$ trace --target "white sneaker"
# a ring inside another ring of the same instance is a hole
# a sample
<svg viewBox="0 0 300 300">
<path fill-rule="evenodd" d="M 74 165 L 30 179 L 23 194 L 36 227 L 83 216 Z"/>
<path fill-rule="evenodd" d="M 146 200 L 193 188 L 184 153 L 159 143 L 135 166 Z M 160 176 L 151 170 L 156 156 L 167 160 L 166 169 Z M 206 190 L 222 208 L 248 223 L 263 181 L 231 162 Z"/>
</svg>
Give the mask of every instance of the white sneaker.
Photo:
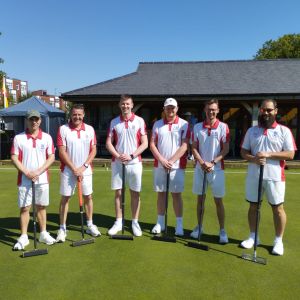
<svg viewBox="0 0 300 300">
<path fill-rule="evenodd" d="M 140 227 L 138 222 L 132 222 L 132 229 L 134 236 L 140 237 L 141 235 L 142 237 L 142 231 Z"/>
<path fill-rule="evenodd" d="M 254 245 L 254 239 L 251 237 L 249 237 L 249 238 L 240 243 L 241 247 L 242 247 L 246 249 L 251 249 Z M 256 243 L 257 247 L 260 243 L 259 239 L 257 239 L 257 245 Z"/>
<path fill-rule="evenodd" d="M 96 225 L 92 224 L 91 226 L 87 226 L 89 227 L 87 228 L 86 233 L 92 235 L 94 237 L 101 236 L 101 234 Z"/>
<path fill-rule="evenodd" d="M 222 244 L 227 244 L 228 242 L 228 237 L 225 230 L 221 230 L 219 236 L 219 243 Z"/>
<path fill-rule="evenodd" d="M 162 224 L 157 223 L 153 228 L 151 232 L 154 234 L 160 234 L 161 232 L 165 230 L 165 226 L 160 225 Z"/>
<path fill-rule="evenodd" d="M 274 241 L 274 245 L 272 250 L 272 254 L 278 255 L 282 256 L 284 252 L 284 249 L 282 241 Z"/>
<path fill-rule="evenodd" d="M 52 237 L 51 236 L 49 233 L 49 232 L 46 231 L 41 233 L 40 234 L 39 242 L 42 243 L 44 243 L 48 245 L 52 245 L 52 244 L 56 243 L 56 240 Z"/>
<path fill-rule="evenodd" d="M 195 238 L 193 239 L 198 239 L 199 231 L 199 226 L 197 225 L 193 230 L 191 234 L 190 233 L 190 237 Z M 200 235 L 204 234 L 203 233 L 203 226 L 202 226 Z"/>
<path fill-rule="evenodd" d="M 178 236 L 184 236 L 184 230 L 182 226 L 183 225 L 177 225 L 175 231 L 175 235 Z"/>
<path fill-rule="evenodd" d="M 13 248 L 13 250 L 24 250 L 26 246 L 30 245 L 29 244 L 29 240 L 27 235 L 24 235 L 20 236 Z"/>
<path fill-rule="evenodd" d="M 118 232 L 122 230 L 122 223 L 115 222 L 113 226 L 109 229 L 108 234 L 108 235 L 113 236 L 111 235 L 116 235 Z"/>
<path fill-rule="evenodd" d="M 65 230 L 61 229 L 59 229 L 57 235 L 56 242 L 65 242 L 66 238 L 67 235 Z"/>
</svg>

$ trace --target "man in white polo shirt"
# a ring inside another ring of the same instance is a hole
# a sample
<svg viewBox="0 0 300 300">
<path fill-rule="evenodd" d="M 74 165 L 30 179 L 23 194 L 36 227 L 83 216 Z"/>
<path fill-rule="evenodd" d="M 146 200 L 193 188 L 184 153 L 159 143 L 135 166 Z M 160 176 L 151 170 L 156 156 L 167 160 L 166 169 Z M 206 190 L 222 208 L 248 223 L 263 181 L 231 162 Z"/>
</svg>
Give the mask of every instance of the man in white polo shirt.
<svg viewBox="0 0 300 300">
<path fill-rule="evenodd" d="M 59 211 L 60 217 L 60 227 L 57 236 L 57 242 L 65 242 L 66 236 L 66 223 L 70 197 L 74 194 L 78 179 L 82 182 L 82 187 L 87 223 L 87 233 L 95 237 L 101 235 L 96 225 L 93 224 L 93 205 L 92 194 L 93 190 L 92 185 L 92 171 L 91 164 L 96 154 L 96 146 L 97 142 L 93 127 L 83 122 L 85 114 L 83 104 L 74 104 L 70 113 L 70 122 L 60 127 L 58 131 L 57 144 L 59 151 L 59 155 L 61 162 L 61 168 L 60 187 L 61 199 Z"/>
<path fill-rule="evenodd" d="M 32 110 L 27 113 L 27 127 L 26 131 L 15 136 L 11 151 L 11 157 L 12 161 L 18 170 L 18 205 L 20 208 L 20 219 L 21 235 L 13 248 L 15 250 L 23 250 L 29 243 L 27 232 L 30 216 L 30 210 L 32 202 L 32 181 L 35 185 L 36 197 L 36 206 L 37 214 L 40 230 L 40 236 L 39 241 L 50 245 L 56 242 L 46 230 L 46 208 L 49 204 L 49 192 L 48 169 L 54 160 L 54 148 L 51 136 L 44 132 L 40 129 L 41 117 L 38 111 Z"/>
<path fill-rule="evenodd" d="M 217 118 L 219 111 L 219 104 L 217 99 L 211 99 L 205 103 L 205 107 L 204 109 L 206 117 L 205 121 L 195 125 L 192 136 L 193 144 L 192 143 L 194 157 L 197 163 L 194 174 L 193 193 L 197 195 L 197 212 L 198 224 L 194 229 L 190 236 L 193 238 L 198 238 L 199 230 L 199 224 L 200 226 L 200 233 L 204 232 L 202 224 L 203 220 L 204 208 L 203 186 L 204 172 L 206 172 L 206 184 L 210 185 L 213 193 L 220 230 L 219 235 L 219 243 L 224 244 L 228 243 L 228 238 L 225 229 L 225 211 L 222 198 L 224 197 L 225 193 L 224 158 L 229 153 L 229 131 L 228 126 Z"/>
<path fill-rule="evenodd" d="M 190 132 L 188 122 L 178 117 L 178 106 L 177 101 L 173 98 L 167 98 L 164 103 L 164 113 L 165 117 L 155 122 L 152 130 L 152 134 L 150 144 L 150 149 L 155 157 L 154 166 L 154 189 L 157 193 L 157 222 L 151 233 L 158 234 L 165 230 L 165 213 L 166 207 L 165 203 L 166 185 L 167 172 L 170 172 L 170 176 L 169 191 L 171 192 L 173 200 L 173 206 L 176 217 L 176 224 L 175 235 L 180 236 L 184 236 L 183 223 L 183 203 L 181 194 L 184 189 L 184 183 L 185 169 L 187 161 L 187 147 L 190 136 Z"/>
<path fill-rule="evenodd" d="M 258 188 L 259 171 L 260 165 L 264 165 L 263 184 L 263 190 L 266 194 L 267 199 L 272 208 L 275 231 L 275 238 L 272 253 L 276 255 L 283 255 L 284 249 L 282 240 L 286 223 L 286 215 L 283 207 L 285 192 L 285 179 L 284 172 L 285 160 L 289 159 L 293 159 L 295 153 L 296 147 L 294 139 L 290 129 L 277 123 L 276 116 L 278 111 L 276 101 L 272 99 L 267 99 L 262 102 L 258 119 L 259 125 L 251 127 L 247 132 L 241 147 L 241 156 L 249 162 L 246 183 L 246 199 L 250 204 L 248 215 L 248 219 L 250 231 L 250 235 L 248 239 L 244 240 L 241 244 L 242 247 L 249 249 L 254 246 Z M 261 242 L 257 238 L 258 244 Z"/>
<path fill-rule="evenodd" d="M 106 146 L 108 150 L 112 155 L 112 162 L 111 166 L 112 170 L 111 188 L 115 191 L 115 206 L 116 220 L 113 226 L 109 229 L 108 234 L 111 236 L 116 235 L 122 228 L 122 211 L 121 207 L 122 187 L 122 167 L 125 166 L 125 179 L 129 186 L 131 197 L 132 229 L 134 236 L 142 236 L 142 231 L 138 222 L 140 207 L 140 197 L 142 173 L 141 153 L 148 147 L 148 141 L 145 122 L 142 118 L 134 114 L 132 111 L 134 105 L 132 97 L 129 95 L 122 95 L 119 103 L 119 107 L 121 111 L 121 115 L 115 118 L 111 121 L 106 141 Z"/>
</svg>

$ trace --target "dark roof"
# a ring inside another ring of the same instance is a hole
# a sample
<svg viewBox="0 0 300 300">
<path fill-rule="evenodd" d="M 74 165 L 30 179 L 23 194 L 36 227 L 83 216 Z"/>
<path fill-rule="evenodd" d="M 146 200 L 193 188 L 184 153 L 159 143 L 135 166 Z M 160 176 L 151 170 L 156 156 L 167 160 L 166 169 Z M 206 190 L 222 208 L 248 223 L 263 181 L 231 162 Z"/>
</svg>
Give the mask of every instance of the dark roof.
<svg viewBox="0 0 300 300">
<path fill-rule="evenodd" d="M 242 95 L 265 94 L 300 94 L 300 59 L 280 59 L 276 60 L 253 60 L 231 61 L 177 62 L 140 62 L 136 72 L 96 84 L 64 93 L 61 97 L 84 96 L 111 96 L 123 94 L 140 95 L 146 96 L 155 95 Z"/>
</svg>

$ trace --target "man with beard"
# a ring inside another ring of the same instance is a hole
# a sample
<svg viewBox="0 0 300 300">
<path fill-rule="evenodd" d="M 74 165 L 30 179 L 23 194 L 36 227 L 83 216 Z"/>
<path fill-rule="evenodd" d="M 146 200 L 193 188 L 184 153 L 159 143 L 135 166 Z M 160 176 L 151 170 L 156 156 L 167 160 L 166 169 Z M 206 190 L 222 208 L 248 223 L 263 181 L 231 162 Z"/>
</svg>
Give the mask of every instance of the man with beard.
<svg viewBox="0 0 300 300">
<path fill-rule="evenodd" d="M 258 119 L 259 125 L 251 127 L 246 134 L 242 145 L 241 156 L 249 162 L 246 183 L 246 198 L 250 205 L 248 213 L 248 219 L 250 231 L 250 235 L 248 239 L 244 240 L 240 245 L 244 248 L 249 249 L 254 246 L 257 203 L 259 173 L 260 165 L 264 165 L 263 183 L 262 184 L 263 190 L 266 194 L 267 199 L 272 208 L 275 231 L 275 238 L 272 253 L 276 255 L 283 255 L 284 249 L 282 240 L 286 223 L 286 215 L 283 207 L 285 191 L 285 185 L 284 168 L 286 159 L 293 159 L 296 148 L 295 142 L 291 131 L 286 127 L 281 125 L 276 122 L 277 108 L 277 104 L 275 100 L 271 99 L 267 99 L 262 102 Z M 257 238 L 257 246 L 260 242 L 258 236 Z"/>
</svg>

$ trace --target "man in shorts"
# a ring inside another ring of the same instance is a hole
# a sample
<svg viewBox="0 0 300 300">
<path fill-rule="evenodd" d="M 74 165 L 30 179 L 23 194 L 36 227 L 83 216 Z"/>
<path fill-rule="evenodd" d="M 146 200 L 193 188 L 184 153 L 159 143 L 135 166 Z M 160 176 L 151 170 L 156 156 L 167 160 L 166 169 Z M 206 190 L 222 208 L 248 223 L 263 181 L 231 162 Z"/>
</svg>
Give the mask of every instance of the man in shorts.
<svg viewBox="0 0 300 300">
<path fill-rule="evenodd" d="M 165 201 L 166 193 L 166 186 L 167 172 L 169 172 L 170 179 L 169 186 L 169 191 L 171 192 L 173 200 L 173 206 L 176 217 L 176 222 L 175 235 L 180 236 L 184 236 L 183 221 L 183 208 L 182 193 L 184 189 L 184 185 L 185 169 L 187 161 L 187 148 L 190 136 L 190 132 L 188 122 L 178 117 L 178 106 L 177 101 L 173 98 L 167 98 L 164 103 L 164 117 L 154 123 L 151 136 L 150 147 L 155 159 L 154 164 L 154 189 L 157 194 L 157 222 L 152 231 L 153 234 L 159 234 L 165 230 L 165 215 L 166 205 Z"/>
<path fill-rule="evenodd" d="M 272 208 L 275 231 L 275 238 L 272 253 L 276 255 L 283 255 L 284 249 L 282 240 L 286 223 L 286 215 L 283 207 L 285 192 L 285 178 L 284 174 L 285 160 L 289 159 L 293 159 L 295 153 L 296 147 L 294 139 L 290 129 L 276 122 L 276 116 L 278 111 L 276 101 L 272 99 L 267 99 L 262 102 L 260 109 L 258 120 L 258 126 L 254 126 L 248 129 L 241 147 L 241 156 L 249 162 L 246 183 L 246 199 L 250 204 L 248 212 L 248 219 L 250 231 L 250 235 L 248 239 L 244 240 L 240 245 L 244 248 L 249 249 L 254 247 L 257 204 L 258 196 L 258 186 L 260 165 L 264 165 L 263 184 L 263 190 L 266 194 L 267 199 Z M 257 238 L 257 244 L 261 243 Z"/>
<path fill-rule="evenodd" d="M 30 210 L 32 202 L 32 181 L 35 185 L 37 218 L 39 223 L 40 233 L 39 242 L 44 243 L 51 246 L 55 241 L 46 230 L 46 208 L 49 204 L 49 192 L 48 169 L 54 160 L 54 146 L 51 136 L 44 132 L 40 129 L 41 121 L 41 117 L 38 111 L 32 110 L 27 113 L 27 127 L 26 131 L 15 136 L 11 151 L 11 159 L 18 171 L 18 205 L 20 209 L 20 219 L 21 235 L 14 246 L 13 250 L 23 250 L 29 243 L 27 232 L 30 216 Z"/>
<path fill-rule="evenodd" d="M 224 197 L 225 193 L 224 158 L 229 153 L 229 131 L 228 126 L 217 118 L 219 111 L 219 104 L 217 99 L 211 99 L 205 103 L 205 107 L 204 109 L 206 117 L 205 121 L 195 125 L 192 136 L 193 142 L 193 153 L 196 161 L 197 161 L 194 174 L 193 189 L 193 193 L 197 195 L 197 214 L 198 224 L 191 233 L 192 238 L 198 238 L 199 230 L 199 224 L 200 226 L 200 235 L 203 231 L 203 226 L 202 226 L 204 210 L 204 200 L 202 188 L 203 188 L 204 172 L 206 173 L 206 186 L 210 184 L 213 193 L 220 230 L 219 233 L 219 243 L 224 244 L 228 243 L 228 238 L 225 229 L 225 211 L 222 198 Z"/>
<path fill-rule="evenodd" d="M 129 186 L 131 197 L 132 230 L 134 235 L 138 237 L 142 235 L 142 231 L 138 222 L 140 207 L 140 197 L 142 173 L 141 153 L 148 147 L 148 141 L 145 122 L 142 118 L 134 114 L 132 111 L 134 105 L 132 97 L 129 95 L 122 95 L 119 103 L 119 107 L 121 112 L 120 116 L 116 117 L 111 121 L 106 141 L 107 150 L 112 154 L 112 161 L 111 165 L 112 171 L 111 186 L 112 190 L 115 190 L 115 208 L 116 220 L 113 226 L 109 229 L 108 234 L 111 236 L 116 235 L 122 228 L 122 211 L 121 207 L 122 189 L 122 168 L 125 167 L 125 180 Z"/>
<path fill-rule="evenodd" d="M 83 120 L 85 115 L 84 106 L 81 104 L 74 104 L 70 113 L 70 123 L 61 126 L 58 131 L 57 144 L 59 151 L 59 155 L 61 162 L 60 189 L 61 199 L 59 211 L 60 219 L 60 227 L 57 236 L 57 242 L 65 242 L 66 236 L 66 223 L 70 198 L 74 194 L 77 182 L 77 181 L 81 181 L 87 222 L 87 233 L 95 237 L 101 235 L 101 234 L 96 225 L 93 224 L 93 204 L 92 195 L 93 191 L 92 184 L 92 171 L 91 164 L 96 154 L 96 144 L 97 144 L 95 132 L 92 126 L 86 124 Z"/>
</svg>

